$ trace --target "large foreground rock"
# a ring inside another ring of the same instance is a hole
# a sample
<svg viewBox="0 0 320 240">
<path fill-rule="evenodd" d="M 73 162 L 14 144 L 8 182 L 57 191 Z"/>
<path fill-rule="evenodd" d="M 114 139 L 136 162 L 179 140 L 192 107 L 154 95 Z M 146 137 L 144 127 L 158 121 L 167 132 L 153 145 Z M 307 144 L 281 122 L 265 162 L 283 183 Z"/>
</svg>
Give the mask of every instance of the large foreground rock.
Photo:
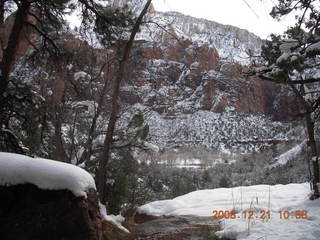
<svg viewBox="0 0 320 240">
<path fill-rule="evenodd" d="M 102 218 L 100 214 L 97 195 L 94 189 L 88 190 L 86 199 L 84 196 L 76 197 L 68 190 L 43 190 L 31 184 L 21 184 L 13 186 L 0 186 L 0 239 L 3 240 L 98 240 L 102 239 Z"/>
</svg>

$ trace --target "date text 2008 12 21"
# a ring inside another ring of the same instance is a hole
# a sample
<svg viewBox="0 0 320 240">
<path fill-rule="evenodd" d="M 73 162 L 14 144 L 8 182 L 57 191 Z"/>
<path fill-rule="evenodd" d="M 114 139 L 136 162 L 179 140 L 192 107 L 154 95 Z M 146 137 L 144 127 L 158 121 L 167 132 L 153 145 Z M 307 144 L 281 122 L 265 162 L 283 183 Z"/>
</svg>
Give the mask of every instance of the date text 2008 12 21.
<svg viewBox="0 0 320 240">
<path fill-rule="evenodd" d="M 242 218 L 250 220 L 251 219 L 259 219 L 263 220 L 272 218 L 271 217 L 271 211 L 269 210 L 260 210 L 256 211 L 252 210 L 245 210 L 241 211 L 231 210 L 215 210 L 211 213 L 213 214 L 212 218 L 215 219 L 233 219 Z M 305 210 L 281 210 L 277 212 L 277 213 L 280 219 L 308 219 L 308 212 Z"/>
</svg>

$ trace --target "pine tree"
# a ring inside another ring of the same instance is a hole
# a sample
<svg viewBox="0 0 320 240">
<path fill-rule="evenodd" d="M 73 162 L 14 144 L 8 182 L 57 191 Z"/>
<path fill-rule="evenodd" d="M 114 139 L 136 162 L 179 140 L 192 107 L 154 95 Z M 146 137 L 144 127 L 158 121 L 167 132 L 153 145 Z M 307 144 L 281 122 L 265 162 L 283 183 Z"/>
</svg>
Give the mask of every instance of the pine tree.
<svg viewBox="0 0 320 240">
<path fill-rule="evenodd" d="M 11 129 L 12 118 L 16 121 L 20 121 L 27 125 L 27 120 L 32 110 L 36 96 L 32 91 L 25 90 L 27 86 L 19 79 L 9 78 L 18 59 L 18 49 L 22 42 L 27 42 L 34 47 L 35 51 L 50 51 L 49 46 L 53 46 L 54 52 L 57 52 L 58 50 L 54 41 L 55 37 L 59 35 L 60 30 L 65 24 L 63 17 L 66 10 L 73 9 L 74 5 L 67 0 L 52 1 L 54 0 L 44 1 L 39 0 L 35 1 L 18 1 L 6 0 L 1 2 L 0 35 L 2 53 L 1 51 L 2 58 L 0 64 L 0 138 L 1 141 L 0 146 L 1 150 L 22 153 L 26 153 L 26 149 L 22 147 L 18 138 Z M 5 36 L 5 22 L 4 16 L 14 17 L 12 28 L 7 36 Z M 38 43 L 36 48 L 34 43 Z M 23 93 L 20 89 L 25 89 Z"/>
<path fill-rule="evenodd" d="M 120 50 L 121 50 L 119 65 L 115 81 L 113 88 L 112 99 L 112 108 L 108 125 L 106 136 L 104 142 L 103 152 L 99 158 L 99 166 L 96 181 L 98 190 L 100 194 L 100 199 L 102 203 L 106 202 L 106 166 L 109 161 L 111 153 L 112 142 L 117 120 L 117 116 L 119 111 L 119 102 L 120 88 L 123 78 L 125 68 L 130 55 L 131 50 L 134 42 L 135 37 L 138 32 L 141 25 L 144 17 L 146 14 L 148 9 L 151 4 L 152 0 L 148 0 L 145 5 L 143 9 L 132 28 L 129 39 L 128 39 Z"/>
<path fill-rule="evenodd" d="M 272 9 L 271 16 L 279 20 L 284 16 L 297 10 L 299 14 L 296 18 L 296 22 L 294 26 L 290 27 L 283 35 L 272 35 L 271 37 L 262 48 L 262 56 L 266 63 L 266 65 L 255 69 L 252 71 L 263 79 L 275 82 L 289 85 L 300 101 L 302 110 L 302 114 L 305 118 L 309 140 L 308 144 L 310 148 L 311 155 L 310 158 L 313 168 L 312 184 L 314 192 L 313 198 L 320 197 L 319 187 L 320 183 L 319 156 L 319 150 L 317 147 L 315 136 L 315 123 L 318 119 L 319 115 L 320 97 L 319 87 L 320 77 L 319 79 L 320 53 L 320 11 L 318 1 L 312 0 L 278 0 L 278 4 Z"/>
</svg>

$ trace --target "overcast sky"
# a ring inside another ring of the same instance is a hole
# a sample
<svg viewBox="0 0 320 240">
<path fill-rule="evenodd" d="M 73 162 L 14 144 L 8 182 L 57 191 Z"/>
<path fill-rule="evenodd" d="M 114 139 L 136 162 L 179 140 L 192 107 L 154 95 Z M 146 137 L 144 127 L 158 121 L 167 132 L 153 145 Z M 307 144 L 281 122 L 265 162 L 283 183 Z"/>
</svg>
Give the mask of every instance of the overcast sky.
<svg viewBox="0 0 320 240">
<path fill-rule="evenodd" d="M 156 10 L 161 11 L 176 11 L 199 18 L 203 18 L 215 21 L 223 24 L 227 24 L 246 29 L 265 39 L 271 33 L 281 33 L 286 30 L 288 25 L 294 21 L 294 16 L 288 16 L 283 21 L 279 22 L 273 19 L 269 14 L 273 6 L 278 0 L 153 0 L 153 4 Z"/>
</svg>

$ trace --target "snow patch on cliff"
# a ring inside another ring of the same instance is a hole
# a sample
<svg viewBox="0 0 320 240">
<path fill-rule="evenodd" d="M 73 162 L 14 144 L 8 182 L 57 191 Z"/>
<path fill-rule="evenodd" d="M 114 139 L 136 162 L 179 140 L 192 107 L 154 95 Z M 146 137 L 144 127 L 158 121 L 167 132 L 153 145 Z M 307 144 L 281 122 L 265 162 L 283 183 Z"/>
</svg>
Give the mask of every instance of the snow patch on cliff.
<svg viewBox="0 0 320 240">
<path fill-rule="evenodd" d="M 239 150 L 244 153 L 246 152 L 259 151 L 260 147 L 268 145 L 271 141 L 282 141 L 297 140 L 294 131 L 290 130 L 294 128 L 294 124 L 275 122 L 263 115 L 258 115 L 242 114 L 230 112 L 216 113 L 209 111 L 204 111 L 200 110 L 192 114 L 180 114 L 174 117 L 169 118 L 153 111 L 150 112 L 146 120 L 150 127 L 151 139 L 149 141 L 160 147 L 193 146 L 201 146 L 214 149 L 219 149 L 222 145 L 229 149 Z"/>
</svg>

